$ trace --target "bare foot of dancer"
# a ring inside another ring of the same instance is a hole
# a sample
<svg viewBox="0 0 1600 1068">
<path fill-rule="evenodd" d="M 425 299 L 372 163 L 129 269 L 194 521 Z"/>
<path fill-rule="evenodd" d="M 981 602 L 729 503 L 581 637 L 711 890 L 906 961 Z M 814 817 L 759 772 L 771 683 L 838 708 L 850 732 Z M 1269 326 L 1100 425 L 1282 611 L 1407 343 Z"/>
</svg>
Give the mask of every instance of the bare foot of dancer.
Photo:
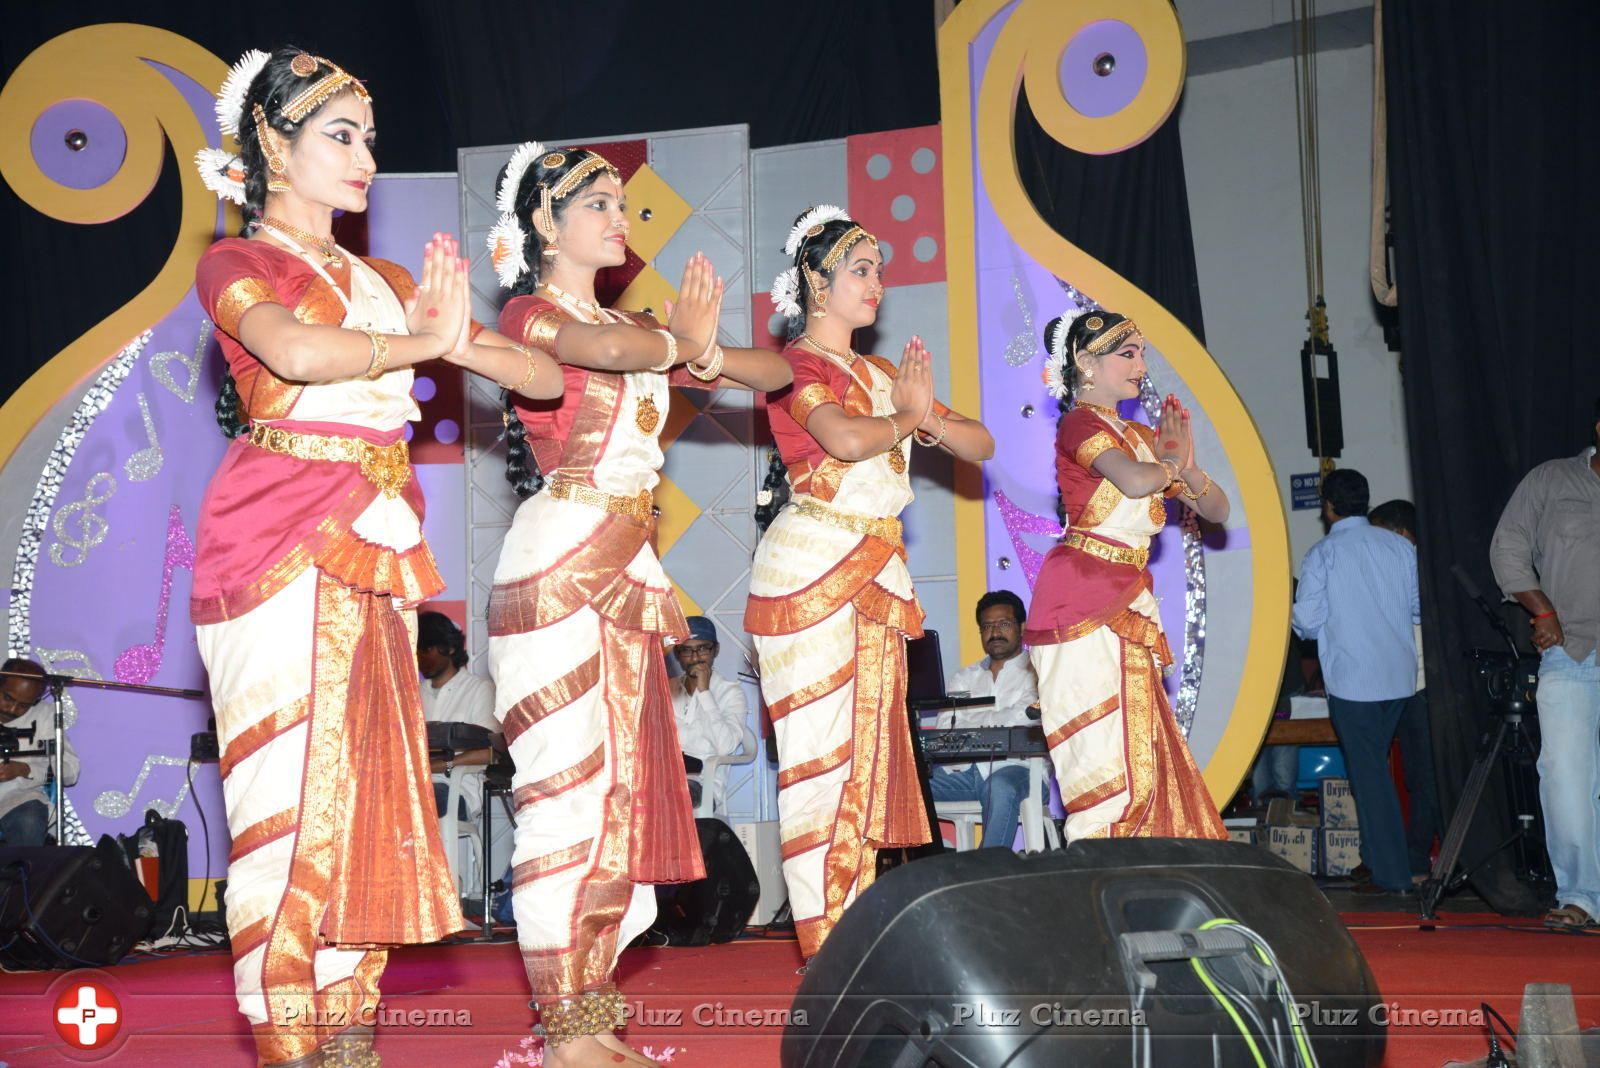
<svg viewBox="0 0 1600 1068">
<path fill-rule="evenodd" d="M 543 1064 L 548 1068 L 617 1068 L 621 1066 L 663 1068 L 660 1063 L 631 1049 L 613 1034 L 604 1033 L 575 1039 L 554 1048 L 546 1046 Z"/>
</svg>

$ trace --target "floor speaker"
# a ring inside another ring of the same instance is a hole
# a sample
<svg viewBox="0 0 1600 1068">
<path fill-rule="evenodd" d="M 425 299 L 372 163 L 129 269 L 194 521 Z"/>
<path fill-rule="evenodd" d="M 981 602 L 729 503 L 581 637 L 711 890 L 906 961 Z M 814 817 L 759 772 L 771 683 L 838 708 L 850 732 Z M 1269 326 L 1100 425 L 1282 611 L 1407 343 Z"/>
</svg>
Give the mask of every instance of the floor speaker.
<svg viewBox="0 0 1600 1068">
<path fill-rule="evenodd" d="M 696 822 L 707 878 L 688 883 L 661 886 L 657 895 L 658 913 L 656 922 L 647 934 L 647 945 L 704 945 L 732 941 L 746 928 L 761 896 L 761 887 L 750 858 L 732 829 L 722 820 L 700 817 Z"/>
<path fill-rule="evenodd" d="M 107 838 L 105 847 L 0 847 L 0 947 L 0 957 L 12 968 L 49 969 L 112 965 L 121 959 L 146 933 L 151 923 L 151 899 L 119 854 L 119 848 Z"/>
<path fill-rule="evenodd" d="M 1081 841 L 1061 851 L 1029 856 L 992 848 L 926 858 L 888 872 L 852 905 L 809 965 L 793 1005 L 781 1047 L 784 1068 L 835 1066 L 975 1068 L 1081 1065 L 1255 1065 L 1257 1052 L 1284 1065 L 1301 1064 L 1290 1016 L 1299 1017 L 1306 1041 L 1325 1067 L 1376 1065 L 1385 1050 L 1377 986 L 1353 939 L 1310 878 L 1261 848 L 1236 843 L 1173 839 Z M 1267 950 L 1248 940 L 1242 928 L 1255 932 Z"/>
</svg>

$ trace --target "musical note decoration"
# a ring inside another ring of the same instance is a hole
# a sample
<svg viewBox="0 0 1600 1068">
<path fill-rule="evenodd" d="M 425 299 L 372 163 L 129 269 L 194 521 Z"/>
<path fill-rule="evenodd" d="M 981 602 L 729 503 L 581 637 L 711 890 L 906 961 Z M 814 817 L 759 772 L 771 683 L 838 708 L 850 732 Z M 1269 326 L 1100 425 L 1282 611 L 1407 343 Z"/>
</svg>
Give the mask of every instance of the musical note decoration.
<svg viewBox="0 0 1600 1068">
<path fill-rule="evenodd" d="M 124 473 L 131 482 L 147 481 L 158 475 L 164 466 L 165 458 L 158 439 L 148 400 L 144 392 L 139 392 L 137 399 L 149 445 L 140 449 L 127 458 L 124 463 Z"/>
<path fill-rule="evenodd" d="M 97 795 L 93 805 L 96 814 L 109 819 L 119 819 L 130 813 L 153 767 L 160 766 L 186 767 L 190 762 L 187 758 L 157 754 L 151 754 L 146 756 L 133 783 L 127 791 L 112 789 L 106 790 Z M 163 818 L 172 819 L 187 796 L 189 788 L 188 775 L 171 802 L 158 799 L 151 800 L 146 807 L 154 810 Z"/>
<path fill-rule="evenodd" d="M 152 355 L 149 361 L 149 372 L 162 386 L 186 403 L 193 403 L 204 355 L 211 338 L 213 326 L 209 319 L 202 319 L 193 353 L 187 356 L 176 350 L 161 351 Z M 173 376 L 172 363 L 180 365 L 187 372 L 184 381 L 180 384 Z"/>
<path fill-rule="evenodd" d="M 170 510 L 161 584 L 157 609 L 154 641 L 133 646 L 123 651 L 114 663 L 114 676 L 118 682 L 144 685 L 159 671 L 163 660 L 174 569 L 180 567 L 193 571 L 195 559 L 195 549 L 184 525 L 180 509 L 175 504 Z"/>
<path fill-rule="evenodd" d="M 117 479 L 109 472 L 99 472 L 90 477 L 86 484 L 83 498 L 66 504 L 57 510 L 51 525 L 58 540 L 50 546 L 49 555 L 52 562 L 61 567 L 80 567 L 88 558 L 90 550 L 104 541 L 110 524 L 93 510 L 108 501 L 117 491 Z M 76 558 L 69 557 L 68 552 L 76 552 Z"/>
</svg>

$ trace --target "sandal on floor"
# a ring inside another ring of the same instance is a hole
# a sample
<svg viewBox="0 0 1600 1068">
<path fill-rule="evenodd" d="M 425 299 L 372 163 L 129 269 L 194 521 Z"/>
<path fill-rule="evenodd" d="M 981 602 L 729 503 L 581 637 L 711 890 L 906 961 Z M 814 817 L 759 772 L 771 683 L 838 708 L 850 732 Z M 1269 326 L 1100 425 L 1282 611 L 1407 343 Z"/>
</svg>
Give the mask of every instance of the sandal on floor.
<svg viewBox="0 0 1600 1068">
<path fill-rule="evenodd" d="M 1600 926 L 1582 907 L 1572 904 L 1566 904 L 1547 912 L 1543 918 L 1544 925 L 1551 928 L 1572 929 L 1585 929 Z"/>
</svg>

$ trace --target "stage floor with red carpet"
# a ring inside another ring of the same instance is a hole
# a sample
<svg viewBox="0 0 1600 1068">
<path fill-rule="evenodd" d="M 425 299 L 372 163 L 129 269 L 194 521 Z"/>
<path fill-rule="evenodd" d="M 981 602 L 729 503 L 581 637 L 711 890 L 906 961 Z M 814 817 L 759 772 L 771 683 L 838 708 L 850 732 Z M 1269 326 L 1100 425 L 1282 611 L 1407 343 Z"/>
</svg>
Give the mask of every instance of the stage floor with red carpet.
<svg viewBox="0 0 1600 1068">
<path fill-rule="evenodd" d="M 1580 1028 L 1600 1027 L 1600 935 L 1547 931 L 1534 922 L 1483 914 L 1448 915 L 1434 931 L 1418 929 L 1415 914 L 1344 914 L 1393 1014 L 1385 1066 L 1426 1068 L 1481 1059 L 1487 1050 L 1486 1031 L 1481 1026 L 1431 1023 L 1428 1010 L 1471 1012 L 1487 1001 L 1515 1027 L 1526 982 L 1566 982 L 1575 990 Z M 69 1049 L 51 1026 L 51 1008 L 62 983 L 85 972 L 0 975 L 0 1066 L 56 1065 L 94 1060 L 121 1066 L 247 1066 L 255 1064 L 252 1043 L 234 1004 L 228 956 L 208 952 L 137 958 L 96 974 L 122 1004 L 120 1044 L 108 1058 Z M 623 958 L 619 984 L 638 1015 L 628 1037 L 674 1065 L 767 1068 L 778 1065 L 783 1013 L 801 980 L 795 942 L 756 938 L 710 947 L 631 950 Z M 394 951 L 385 979 L 377 1049 L 388 1068 L 420 1066 L 516 1066 L 539 1062 L 536 1048 L 524 1042 L 532 1015 L 515 942 L 426 946 Z"/>
</svg>

